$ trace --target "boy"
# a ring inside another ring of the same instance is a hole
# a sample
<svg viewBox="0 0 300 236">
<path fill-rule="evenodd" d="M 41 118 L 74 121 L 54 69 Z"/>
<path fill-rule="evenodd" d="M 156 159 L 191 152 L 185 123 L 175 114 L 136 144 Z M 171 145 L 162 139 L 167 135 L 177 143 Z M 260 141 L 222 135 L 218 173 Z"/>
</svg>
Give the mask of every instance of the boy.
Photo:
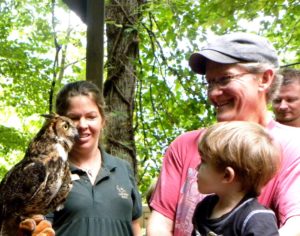
<svg viewBox="0 0 300 236">
<path fill-rule="evenodd" d="M 193 218 L 194 229 L 192 235 L 217 235 L 232 236 L 243 235 L 262 236 L 279 235 L 275 215 L 272 211 L 267 209 L 258 203 L 256 198 L 259 194 L 261 189 L 276 173 L 280 164 L 280 152 L 278 148 L 271 137 L 263 127 L 255 123 L 242 121 L 233 121 L 231 122 L 221 122 L 214 125 L 207 129 L 198 146 L 201 157 L 201 163 L 198 168 L 198 191 L 204 194 L 213 194 L 208 196 L 201 202 L 197 206 Z"/>
</svg>

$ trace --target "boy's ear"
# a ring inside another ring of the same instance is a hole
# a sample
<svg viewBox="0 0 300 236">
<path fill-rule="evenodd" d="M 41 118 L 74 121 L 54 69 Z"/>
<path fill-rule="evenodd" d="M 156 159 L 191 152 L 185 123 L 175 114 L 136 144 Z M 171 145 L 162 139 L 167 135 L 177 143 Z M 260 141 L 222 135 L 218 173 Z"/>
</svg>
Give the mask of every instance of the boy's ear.
<svg viewBox="0 0 300 236">
<path fill-rule="evenodd" d="M 230 183 L 234 180 L 235 176 L 235 172 L 233 168 L 229 166 L 225 168 L 223 179 L 223 183 Z"/>
</svg>

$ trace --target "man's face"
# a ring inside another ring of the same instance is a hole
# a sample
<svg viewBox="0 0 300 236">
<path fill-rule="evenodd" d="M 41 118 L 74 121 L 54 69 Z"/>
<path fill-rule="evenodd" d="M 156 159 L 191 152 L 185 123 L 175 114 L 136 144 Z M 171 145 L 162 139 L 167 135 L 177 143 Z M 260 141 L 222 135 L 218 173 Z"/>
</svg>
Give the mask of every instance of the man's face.
<svg viewBox="0 0 300 236">
<path fill-rule="evenodd" d="M 283 124 L 293 126 L 300 127 L 300 84 L 297 80 L 295 82 L 285 85 L 282 86 L 280 90 L 279 96 L 273 101 L 273 108 L 275 115 L 277 121 Z"/>
<path fill-rule="evenodd" d="M 260 122 L 265 113 L 266 107 L 265 98 L 259 88 L 259 84 L 262 78 L 262 74 L 252 74 L 240 66 L 235 64 L 221 64 L 210 61 L 208 61 L 206 65 L 206 81 L 212 86 L 208 86 L 208 98 L 215 107 L 216 111 L 216 117 L 218 121 L 246 120 L 256 122 Z M 223 80 L 227 80 L 226 83 L 219 82 Z"/>
</svg>

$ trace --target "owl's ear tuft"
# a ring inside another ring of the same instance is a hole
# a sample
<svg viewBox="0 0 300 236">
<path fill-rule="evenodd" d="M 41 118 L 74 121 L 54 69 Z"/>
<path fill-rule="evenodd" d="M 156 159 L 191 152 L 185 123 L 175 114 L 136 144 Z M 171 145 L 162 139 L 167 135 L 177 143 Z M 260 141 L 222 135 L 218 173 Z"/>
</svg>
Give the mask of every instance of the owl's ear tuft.
<svg viewBox="0 0 300 236">
<path fill-rule="evenodd" d="M 47 119 L 51 119 L 58 116 L 57 114 L 52 112 L 53 113 L 47 114 L 41 114 L 41 116 Z"/>
</svg>

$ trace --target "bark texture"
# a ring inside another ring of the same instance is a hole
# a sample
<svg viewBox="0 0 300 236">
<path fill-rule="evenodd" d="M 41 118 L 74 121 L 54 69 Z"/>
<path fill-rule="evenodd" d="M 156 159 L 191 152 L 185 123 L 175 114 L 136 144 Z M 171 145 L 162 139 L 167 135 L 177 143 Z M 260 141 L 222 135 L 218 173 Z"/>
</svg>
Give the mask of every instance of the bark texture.
<svg viewBox="0 0 300 236">
<path fill-rule="evenodd" d="M 135 66 L 138 56 L 138 36 L 136 26 L 139 19 L 138 9 L 141 2 L 135 0 L 111 0 L 106 7 L 106 18 L 107 48 L 108 58 L 107 65 L 107 78 L 104 84 L 104 95 L 106 103 L 108 116 L 105 134 L 106 151 L 130 162 L 136 173 L 136 150 L 134 136 L 133 118 L 135 90 L 136 84 L 136 70 Z"/>
</svg>

